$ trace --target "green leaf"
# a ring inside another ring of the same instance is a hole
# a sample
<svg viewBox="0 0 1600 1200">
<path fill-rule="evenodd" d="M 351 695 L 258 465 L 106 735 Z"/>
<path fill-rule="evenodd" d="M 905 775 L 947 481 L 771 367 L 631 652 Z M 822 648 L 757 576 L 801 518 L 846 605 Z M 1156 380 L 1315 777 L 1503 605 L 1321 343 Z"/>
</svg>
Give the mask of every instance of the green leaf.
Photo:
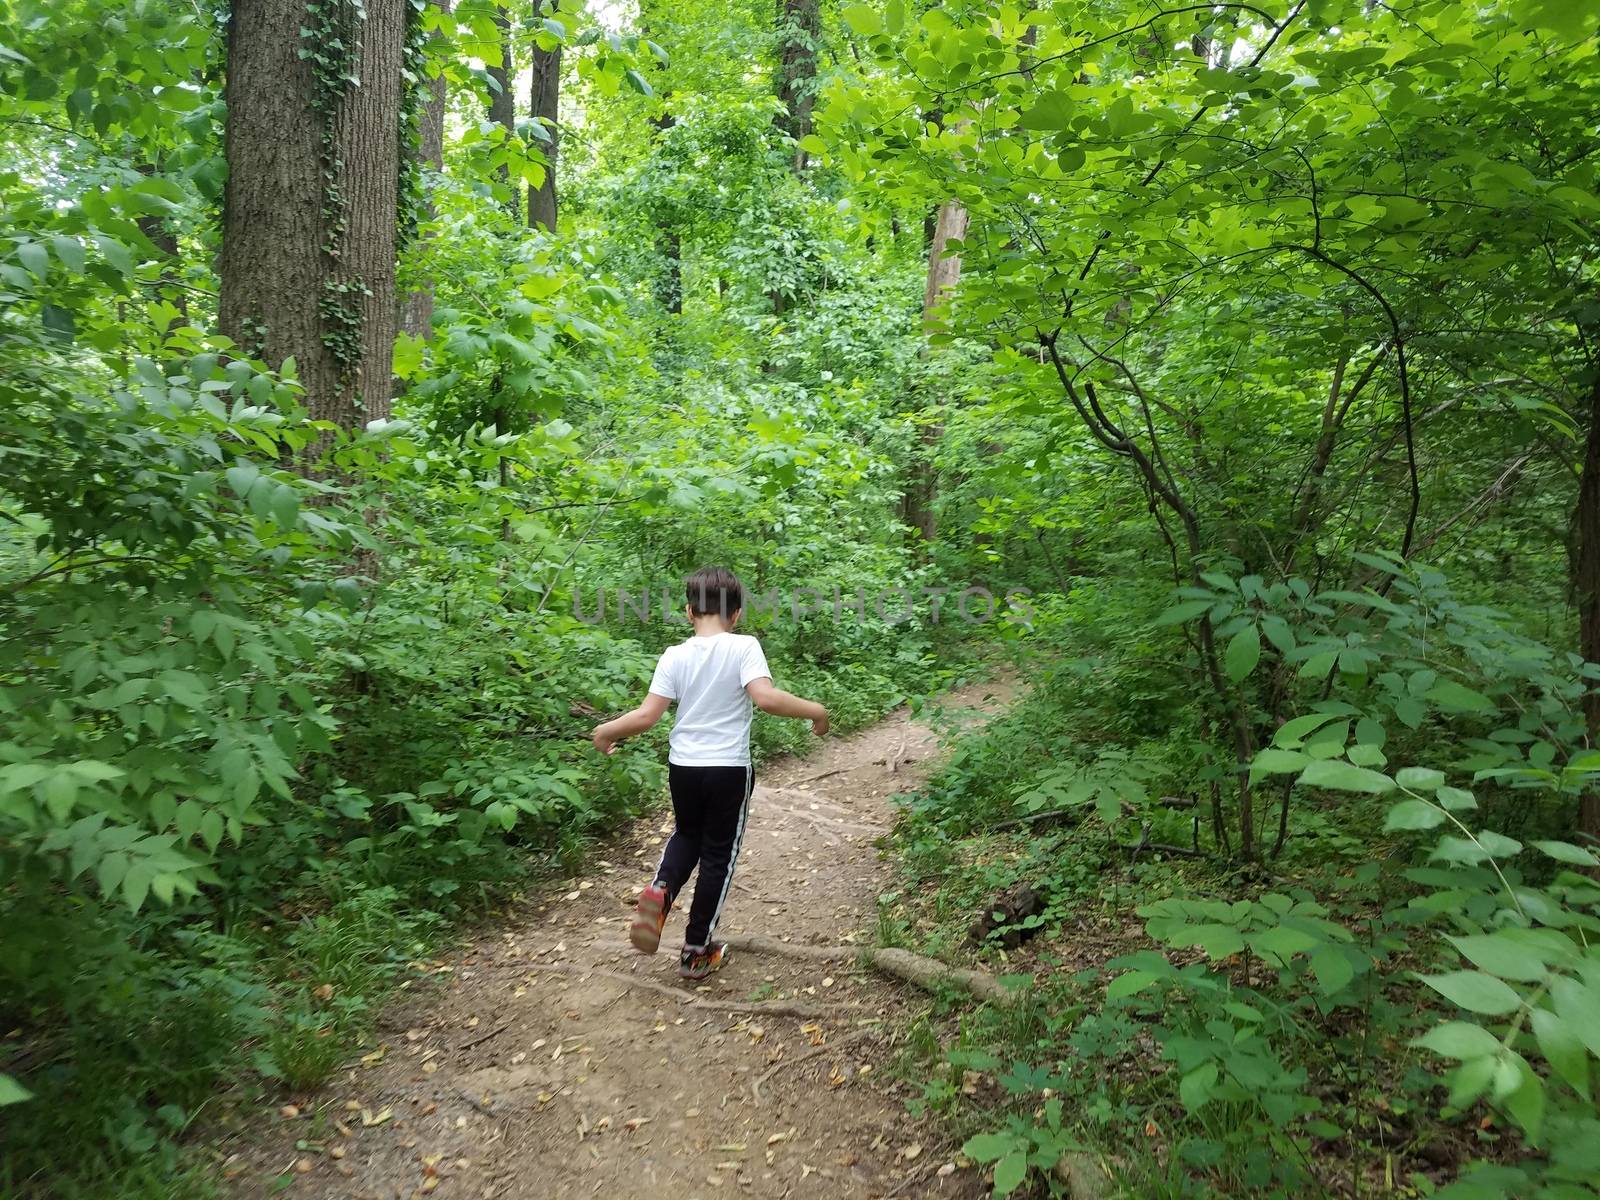
<svg viewBox="0 0 1600 1200">
<path fill-rule="evenodd" d="M 1295 955 L 1311 950 L 1319 944 L 1316 938 L 1301 930 L 1285 926 L 1279 926 L 1250 935 L 1247 940 L 1252 950 L 1272 965 L 1283 966 Z"/>
<path fill-rule="evenodd" d="M 1522 1003 L 1520 995 L 1502 980 L 1478 971 L 1458 971 L 1439 975 L 1419 975 L 1422 981 L 1458 1006 L 1469 1011 L 1490 1015 L 1501 1015 L 1515 1011 Z"/>
<path fill-rule="evenodd" d="M 1337 652 L 1327 651 L 1312 656 L 1303 664 L 1297 673 L 1298 678 L 1325 678 L 1333 668 L 1338 658 Z"/>
<path fill-rule="evenodd" d="M 1275 733 L 1273 739 L 1274 744 L 1281 747 L 1295 748 L 1300 745 L 1306 735 L 1337 719 L 1340 714 L 1332 713 L 1313 713 L 1291 719 L 1283 724 Z"/>
<path fill-rule="evenodd" d="M 104 782 L 122 777 L 127 773 L 121 768 L 94 759 L 80 759 L 69 765 L 66 769 L 82 780 L 89 782 Z"/>
<path fill-rule="evenodd" d="M 1445 680 L 1433 685 L 1425 694 L 1425 698 L 1450 711 L 1482 713 L 1494 711 L 1495 705 L 1489 698 L 1478 692 L 1453 681 Z"/>
<path fill-rule="evenodd" d="M 26 1089 L 13 1077 L 4 1073 L 0 1073 L 0 1107 L 23 1102 L 33 1098 L 33 1094 Z"/>
<path fill-rule="evenodd" d="M 1467 1060 L 1450 1075 L 1449 1103 L 1452 1107 L 1463 1108 L 1470 1104 L 1486 1090 L 1495 1074 L 1501 1056 L 1495 1054 Z M 1499 1200 L 1499 1192 L 1494 1199 Z"/>
<path fill-rule="evenodd" d="M 1310 967 L 1324 995 L 1332 995 L 1344 989 L 1354 979 L 1355 969 L 1347 953 L 1338 946 L 1321 946 L 1310 955 Z"/>
<path fill-rule="evenodd" d="M 1435 805 L 1426 801 L 1412 798 L 1399 802 L 1390 809 L 1385 819 L 1384 832 L 1391 832 L 1405 830 L 1428 830 L 1436 827 L 1446 821 L 1446 815 Z"/>
<path fill-rule="evenodd" d="M 1444 785 L 1445 777 L 1442 772 L 1430 768 L 1406 767 L 1396 773 L 1396 781 L 1401 787 L 1409 790 L 1433 792 Z"/>
<path fill-rule="evenodd" d="M 279 526 L 286 531 L 294 529 L 297 523 L 299 511 L 299 501 L 298 494 L 293 486 L 285 483 L 279 483 L 273 489 L 271 501 L 272 514 Z"/>
<path fill-rule="evenodd" d="M 1500 1101 L 1504 1109 L 1524 1132 L 1530 1140 L 1536 1143 L 1541 1129 L 1546 1103 L 1544 1083 L 1525 1061 L 1520 1059 L 1514 1060 L 1520 1076 L 1519 1084 Z"/>
<path fill-rule="evenodd" d="M 1501 1048 L 1500 1040 L 1479 1025 L 1465 1021 L 1448 1021 L 1437 1026 L 1419 1038 L 1414 1039 L 1412 1044 L 1426 1048 L 1441 1056 L 1461 1061 L 1498 1053 Z"/>
<path fill-rule="evenodd" d="M 1214 1086 L 1218 1077 L 1218 1065 L 1213 1062 L 1207 1062 L 1184 1075 L 1180 1081 L 1179 1088 L 1180 1100 L 1190 1112 L 1196 1112 L 1214 1097 Z"/>
<path fill-rule="evenodd" d="M 1600 865 L 1600 858 L 1585 848 L 1562 841 L 1547 840 L 1530 843 L 1536 848 L 1550 857 L 1564 863 L 1583 866 L 1593 866 Z"/>
<path fill-rule="evenodd" d="M 122 887 L 124 898 L 132 912 L 138 913 L 149 893 L 150 885 L 156 873 L 154 866 L 150 862 L 141 860 L 132 864 L 123 880 Z"/>
<path fill-rule="evenodd" d="M 1223 959 L 1244 950 L 1246 940 L 1236 926 L 1219 923 L 1209 923 L 1182 930 L 1180 944 L 1199 946 L 1213 962 Z"/>
<path fill-rule="evenodd" d="M 1492 857 L 1500 858 L 1513 856 L 1521 852 L 1523 848 L 1522 843 L 1491 830 L 1481 828 L 1476 835 L 1478 841 L 1483 850 Z"/>
<path fill-rule="evenodd" d="M 1313 761 L 1299 777 L 1299 784 L 1332 790 L 1376 794 L 1382 794 L 1393 789 L 1395 783 L 1386 775 L 1336 759 Z"/>
<path fill-rule="evenodd" d="M 1017 1139 L 1014 1135 L 995 1133 L 986 1133 L 973 1136 L 963 1144 L 962 1153 L 968 1158 L 980 1163 L 993 1162 L 1017 1148 Z"/>
<path fill-rule="evenodd" d="M 96 244 L 108 262 L 121 274 L 128 275 L 133 272 L 134 265 L 131 253 L 127 247 L 117 240 L 102 234 L 95 237 Z"/>
<path fill-rule="evenodd" d="M 108 854 L 101 859 L 96 868 L 96 879 L 103 895 L 109 899 L 120 885 L 128 870 L 128 858 L 119 851 Z"/>
<path fill-rule="evenodd" d="M 1426 707 L 1418 700 L 1410 696 L 1399 699 L 1394 705 L 1394 711 L 1397 718 L 1409 728 L 1414 730 L 1420 727 L 1426 717 Z"/>
<path fill-rule="evenodd" d="M 1530 1023 L 1538 1046 L 1551 1068 L 1577 1092 L 1586 1099 L 1590 1098 L 1588 1053 L 1582 1041 L 1559 1015 L 1547 1009 L 1536 1009 L 1531 1014 Z"/>
<path fill-rule="evenodd" d="M 223 836 L 223 820 L 221 815 L 216 809 L 207 809 L 200 818 L 197 827 L 200 837 L 208 849 L 214 852 L 221 841 Z"/>
<path fill-rule="evenodd" d="M 1568 977 L 1558 977 L 1551 984 L 1550 991 L 1555 1011 L 1580 1038 L 1593 1054 L 1600 1058 L 1600 990 Z"/>
<path fill-rule="evenodd" d="M 1254 779 L 1263 776 L 1298 772 L 1307 766 L 1312 760 L 1298 751 L 1273 748 L 1266 748 L 1257 753 L 1251 764 L 1251 774 Z"/>
<path fill-rule="evenodd" d="M 86 250 L 78 238 L 60 235 L 52 239 L 52 245 L 57 257 L 67 268 L 75 273 L 82 273 L 86 264 Z"/>
<path fill-rule="evenodd" d="M 239 460 L 225 471 L 225 476 L 230 487 L 242 499 L 247 499 L 260 474 L 260 470 L 254 463 L 247 460 Z"/>
<path fill-rule="evenodd" d="M 1252 624 L 1246 626 L 1230 640 L 1225 655 L 1224 667 L 1230 681 L 1237 683 L 1247 677 L 1259 662 L 1261 651 L 1260 633 L 1256 626 Z"/>
<path fill-rule="evenodd" d="M 50 258 L 46 246 L 40 242 L 28 241 L 17 246 L 16 253 L 18 259 L 31 275 L 40 280 L 44 280 L 48 275 Z"/>
<path fill-rule="evenodd" d="M 1208 599 L 1206 600 L 1193 600 L 1182 603 L 1166 610 L 1155 618 L 1152 624 L 1157 627 L 1176 625 L 1196 618 L 1211 608 L 1216 601 Z"/>
<path fill-rule="evenodd" d="M 843 11 L 842 15 L 850 30 L 859 36 L 870 36 L 881 32 L 884 26 L 883 19 L 876 7 L 862 3 L 847 5 Z"/>
<path fill-rule="evenodd" d="M 1484 935 L 1446 936 L 1448 940 L 1474 965 L 1497 977 L 1525 982 L 1539 982 L 1547 973 L 1547 957 L 1537 945 L 1514 938 L 1509 932 L 1503 931 Z"/>
<path fill-rule="evenodd" d="M 1024 1182 L 1028 1171 L 1026 1153 L 1021 1150 L 1014 1150 L 1001 1159 L 996 1165 L 994 1175 L 994 1193 L 1001 1196 L 1008 1195 Z"/>
<path fill-rule="evenodd" d="M 1156 977 L 1148 972 L 1137 970 L 1130 970 L 1118 976 L 1106 987 L 1106 999 L 1114 1000 L 1138 993 L 1156 981 Z"/>
<path fill-rule="evenodd" d="M 1387 762 L 1387 757 L 1379 746 L 1369 743 L 1358 742 L 1348 747 L 1345 753 L 1348 760 L 1360 766 L 1369 767 L 1383 767 Z"/>
</svg>

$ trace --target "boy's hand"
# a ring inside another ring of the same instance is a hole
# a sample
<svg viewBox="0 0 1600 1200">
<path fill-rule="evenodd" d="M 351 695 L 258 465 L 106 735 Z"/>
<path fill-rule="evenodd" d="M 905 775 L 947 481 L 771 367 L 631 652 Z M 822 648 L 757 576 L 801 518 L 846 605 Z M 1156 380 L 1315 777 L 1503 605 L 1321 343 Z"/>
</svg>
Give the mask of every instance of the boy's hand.
<svg viewBox="0 0 1600 1200">
<path fill-rule="evenodd" d="M 813 719 L 812 724 L 812 731 L 815 737 L 823 737 L 828 733 L 830 725 L 829 718 L 827 711 L 823 708 L 821 716 Z"/>
<path fill-rule="evenodd" d="M 608 755 L 616 753 L 617 747 L 617 740 L 604 734 L 605 726 L 596 727 L 591 736 L 592 745 L 601 753 Z"/>
</svg>

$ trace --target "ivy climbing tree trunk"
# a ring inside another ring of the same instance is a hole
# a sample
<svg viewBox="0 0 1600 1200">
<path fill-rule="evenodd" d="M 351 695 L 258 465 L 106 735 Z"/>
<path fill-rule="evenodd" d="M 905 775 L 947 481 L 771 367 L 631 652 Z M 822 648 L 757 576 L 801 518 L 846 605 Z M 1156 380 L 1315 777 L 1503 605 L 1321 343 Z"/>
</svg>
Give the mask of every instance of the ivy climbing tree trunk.
<svg viewBox="0 0 1600 1200">
<path fill-rule="evenodd" d="M 219 324 L 246 352 L 264 357 L 274 368 L 293 357 L 312 415 L 352 429 L 389 413 L 392 355 L 397 316 L 395 273 L 403 59 L 410 5 L 403 0 L 261 0 L 234 0 L 228 30 L 226 155 L 229 171 L 225 194 Z"/>
<path fill-rule="evenodd" d="M 779 131 L 797 143 L 811 132 L 817 70 L 817 57 L 820 40 L 820 0 L 783 0 L 780 13 L 778 95 L 781 107 L 774 120 Z M 807 166 L 807 153 L 796 144 L 792 166 L 798 174 Z"/>
<path fill-rule="evenodd" d="M 541 146 L 547 162 L 544 179 L 538 187 L 530 186 L 528 197 L 528 223 L 530 227 L 540 227 L 553 232 L 557 223 L 557 168 L 560 132 L 559 119 L 560 78 L 562 63 L 562 48 L 559 43 L 549 50 L 535 45 L 532 54 L 530 113 L 548 134 L 549 140 Z"/>
<path fill-rule="evenodd" d="M 416 155 L 418 167 L 438 173 L 443 168 L 444 122 L 448 96 L 446 79 L 441 72 L 427 81 L 427 99 L 420 109 Z M 401 303 L 399 322 L 400 330 L 413 337 L 428 338 L 431 333 L 431 322 L 434 303 L 434 284 L 430 277 L 405 295 Z M 424 221 L 431 219 L 435 211 L 431 198 L 425 198 L 419 218 Z M 447 13 L 451 10 L 450 0 L 429 0 L 433 5 Z"/>
<path fill-rule="evenodd" d="M 515 67 L 512 30 L 509 14 L 504 7 L 496 6 L 494 21 L 500 32 L 501 59 L 499 63 L 490 62 L 486 64 L 486 74 L 490 82 L 488 101 L 488 116 L 491 121 L 501 126 L 508 141 L 515 136 L 515 100 L 513 88 L 515 76 Z M 507 205 L 515 217 L 520 209 L 518 194 L 513 188 Z M 502 165 L 497 173 L 501 182 L 509 188 L 509 169 Z"/>
</svg>

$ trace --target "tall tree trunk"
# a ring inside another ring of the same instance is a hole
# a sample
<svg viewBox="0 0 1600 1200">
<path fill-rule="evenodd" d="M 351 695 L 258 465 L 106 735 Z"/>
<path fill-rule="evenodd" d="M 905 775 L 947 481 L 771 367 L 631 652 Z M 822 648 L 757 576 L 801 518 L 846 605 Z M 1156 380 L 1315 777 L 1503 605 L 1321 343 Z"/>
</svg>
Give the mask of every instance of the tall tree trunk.
<svg viewBox="0 0 1600 1200">
<path fill-rule="evenodd" d="M 396 318 L 395 271 L 403 52 L 409 6 L 406 0 L 366 0 L 364 11 L 350 0 L 321 0 L 315 12 L 302 0 L 234 0 L 228 31 L 226 155 L 229 171 L 225 194 L 219 323 L 224 333 L 274 366 L 293 356 L 312 416 L 352 429 L 388 415 Z M 320 68 L 300 53 L 312 39 L 349 48 L 350 61 Z"/>
<path fill-rule="evenodd" d="M 1579 609 L 1580 653 L 1587 662 L 1600 662 L 1600 364 L 1597 363 L 1588 398 L 1588 430 L 1577 504 L 1574 516 L 1577 546 L 1574 561 L 1573 582 Z M 1600 839 L 1600 793 L 1591 787 L 1580 799 L 1577 824 L 1580 832 Z M 1600 689 L 1591 688 L 1584 695 L 1583 704 L 1590 747 L 1600 746 Z"/>
<path fill-rule="evenodd" d="M 934 330 L 939 324 L 938 309 L 959 281 L 961 265 L 960 252 L 947 252 L 947 243 L 952 240 L 960 241 L 965 238 L 969 221 L 969 214 L 959 201 L 952 199 L 944 202 L 938 210 L 930 246 L 923 314 L 925 331 Z"/>
<path fill-rule="evenodd" d="M 959 253 L 946 253 L 947 242 L 964 238 L 968 224 L 968 211 L 953 198 L 939 206 L 930 243 L 923 313 L 924 332 L 934 332 L 939 326 L 939 309 L 959 280 L 961 264 Z M 942 434 L 942 423 L 930 418 L 923 421 L 919 428 L 919 449 L 902 503 L 904 521 L 919 532 L 924 547 L 933 543 L 937 532 L 934 508 L 937 495 L 935 451 Z M 929 349 L 925 342 L 922 356 L 927 357 Z"/>
<path fill-rule="evenodd" d="M 515 75 L 512 29 L 509 14 L 503 6 L 496 6 L 494 21 L 500 32 L 501 44 L 501 60 L 498 64 L 491 62 L 486 65 L 486 73 L 491 83 L 487 109 L 489 119 L 503 128 L 508 142 L 515 136 L 515 98 L 513 90 Z M 514 217 L 520 215 L 519 193 L 511 188 L 507 207 Z M 503 185 L 510 189 L 509 170 L 502 166 L 497 173 Z"/>
<path fill-rule="evenodd" d="M 778 130 L 797 143 L 811 132 L 817 70 L 817 53 L 820 40 L 820 0 L 782 0 L 778 89 L 781 107 L 775 119 Z M 794 170 L 799 174 L 807 165 L 807 153 L 796 145 L 793 160 Z"/>
<path fill-rule="evenodd" d="M 557 164 L 560 134 L 559 117 L 559 102 L 562 49 L 559 44 L 548 51 L 535 46 L 532 55 L 532 84 L 530 102 L 530 115 L 541 123 L 550 140 L 542 146 L 547 162 L 545 176 L 539 187 L 530 187 L 528 198 L 528 225 L 555 232 L 557 221 Z"/>
<path fill-rule="evenodd" d="M 441 72 L 427 82 L 428 98 L 420 113 L 417 158 L 420 166 L 439 172 L 443 168 L 444 121 L 447 102 L 447 81 Z M 400 329 L 409 336 L 426 339 L 431 336 L 431 322 L 434 303 L 434 284 L 430 277 L 402 298 L 399 319 Z M 430 196 L 424 200 L 423 221 L 430 220 L 435 214 L 435 209 Z M 450 11 L 450 0 L 429 0 L 433 4 L 446 12 Z"/>
</svg>

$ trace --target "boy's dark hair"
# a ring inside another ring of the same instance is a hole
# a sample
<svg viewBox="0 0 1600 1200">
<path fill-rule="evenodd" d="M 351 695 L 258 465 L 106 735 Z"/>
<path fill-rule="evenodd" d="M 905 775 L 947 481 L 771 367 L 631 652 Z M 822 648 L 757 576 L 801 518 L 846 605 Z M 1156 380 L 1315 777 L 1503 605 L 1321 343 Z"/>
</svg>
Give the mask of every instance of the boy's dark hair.
<svg viewBox="0 0 1600 1200">
<path fill-rule="evenodd" d="M 695 572 L 686 579 L 686 598 L 692 614 L 696 616 L 717 615 L 728 618 L 742 609 L 744 600 L 742 584 L 732 572 L 723 567 L 706 567 Z"/>
</svg>

